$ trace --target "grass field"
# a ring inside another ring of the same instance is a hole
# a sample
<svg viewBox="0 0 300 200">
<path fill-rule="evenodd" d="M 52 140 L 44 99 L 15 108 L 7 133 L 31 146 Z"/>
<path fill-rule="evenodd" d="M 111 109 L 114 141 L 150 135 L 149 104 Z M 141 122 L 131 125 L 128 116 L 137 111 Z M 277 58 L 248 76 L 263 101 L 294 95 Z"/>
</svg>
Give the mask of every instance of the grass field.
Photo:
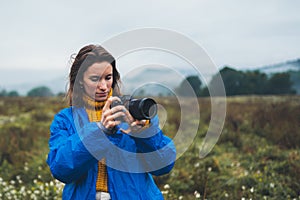
<svg viewBox="0 0 300 200">
<path fill-rule="evenodd" d="M 181 157 L 179 157 L 172 172 L 167 175 L 155 178 L 166 199 L 283 199 L 300 199 L 300 96 L 239 96 L 227 98 L 227 108 L 225 124 L 221 136 L 211 152 L 204 158 L 199 158 L 199 150 L 210 121 L 210 98 L 200 98 L 199 103 L 201 110 L 201 118 L 196 136 L 193 142 Z M 59 98 L 38 98 L 17 97 L 13 98 L 0 98 L 0 199 L 60 199 L 63 184 L 53 179 L 45 162 L 48 151 L 49 126 L 55 113 L 67 105 Z M 172 138 L 179 126 L 180 114 L 175 100 L 166 98 L 157 100 L 165 107 L 169 116 L 163 128 L 164 132 Z"/>
</svg>

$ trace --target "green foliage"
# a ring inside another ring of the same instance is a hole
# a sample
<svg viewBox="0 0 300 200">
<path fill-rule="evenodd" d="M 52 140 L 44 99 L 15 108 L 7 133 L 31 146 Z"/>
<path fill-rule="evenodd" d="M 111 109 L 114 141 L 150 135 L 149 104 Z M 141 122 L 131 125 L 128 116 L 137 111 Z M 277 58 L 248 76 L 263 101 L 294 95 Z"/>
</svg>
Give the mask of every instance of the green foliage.
<svg viewBox="0 0 300 200">
<path fill-rule="evenodd" d="M 48 87 L 44 86 L 40 86 L 35 88 L 34 88 L 30 90 L 27 94 L 27 96 L 32 97 L 50 97 L 55 95 L 53 93 Z"/>
<path fill-rule="evenodd" d="M 201 160 L 199 156 L 199 151 L 210 121 L 210 110 L 211 104 L 209 98 L 199 98 L 199 105 L 201 109 L 200 127 L 193 143 L 187 150 L 176 162 L 174 168 L 169 174 L 154 178 L 166 199 L 247 199 L 299 199 L 300 193 L 300 134 L 299 130 L 300 108 L 300 96 L 270 96 L 264 97 L 250 96 L 244 97 L 236 96 L 227 99 L 227 115 L 222 135 L 210 154 Z M 48 151 L 49 126 L 55 113 L 67 105 L 59 98 L 1 97 L 0 105 L 0 199 L 60 199 L 63 184 L 53 178 L 45 161 Z M 162 128 L 168 136 L 174 137 L 179 127 L 180 117 L 187 117 L 190 124 L 196 121 L 189 116 L 180 116 L 180 108 L 176 98 L 164 98 L 156 100 L 165 108 L 168 114 L 167 120 Z M 189 104 L 188 97 L 185 102 Z M 189 132 L 189 127 L 184 131 Z"/>
<path fill-rule="evenodd" d="M 18 97 L 19 95 L 20 94 L 16 91 L 12 91 L 8 92 L 7 96 L 10 97 Z"/>
<path fill-rule="evenodd" d="M 290 71 L 288 72 L 290 75 L 291 82 L 293 83 L 293 89 L 296 90 L 297 95 L 298 94 L 300 94 L 300 70 L 296 71 Z"/>
<path fill-rule="evenodd" d="M 49 126 L 54 115 L 57 111 L 61 109 L 64 105 L 60 99 L 56 98 L 42 98 L 12 97 L 0 98 L 0 174 L 0 199 L 60 199 L 63 184 L 53 179 L 49 169 L 45 161 L 48 150 Z"/>
<path fill-rule="evenodd" d="M 278 96 L 260 97 L 251 96 L 243 97 L 228 98 L 227 109 L 227 115 L 224 128 L 221 137 L 211 153 L 204 159 L 199 159 L 199 151 L 201 143 L 201 137 L 195 139 L 194 144 L 186 151 L 184 155 L 177 160 L 174 168 L 169 175 L 155 178 L 160 187 L 163 191 L 166 199 L 276 199 L 298 199 L 300 194 L 299 173 L 300 175 L 300 157 L 299 146 L 300 142 L 299 121 L 300 117 L 299 110 L 300 102 L 297 96 L 282 97 Z M 208 98 L 198 99 L 202 108 L 209 108 Z M 205 123 L 209 123 L 209 109 L 202 109 L 204 117 L 202 118 Z M 206 126 L 201 123 L 199 134 L 204 131 L 205 133 Z"/>
<path fill-rule="evenodd" d="M 10 97 L 15 97 L 19 96 L 19 93 L 16 91 L 15 90 L 7 92 L 5 89 L 2 89 L 2 91 L 0 91 L 0 97 L 7 97 L 5 96 Z"/>
<path fill-rule="evenodd" d="M 227 96 L 239 95 L 260 94 L 258 95 L 265 94 L 294 94 L 297 92 L 293 89 L 293 84 L 290 77 L 290 73 L 278 73 L 272 74 L 269 78 L 266 74 L 259 71 L 246 71 L 236 70 L 227 66 L 220 70 L 220 74 L 223 80 L 226 93 Z M 218 80 L 216 76 L 213 76 L 210 85 L 214 85 L 217 80 Z M 205 92 L 205 88 L 203 91 Z"/>
<path fill-rule="evenodd" d="M 182 81 L 178 88 L 176 88 L 177 91 L 179 95 L 184 96 L 195 96 L 199 97 L 201 93 L 201 87 L 202 83 L 198 76 L 188 76 Z"/>
<path fill-rule="evenodd" d="M 291 82 L 289 73 L 285 72 L 286 73 L 277 73 L 272 75 L 269 80 L 266 87 L 266 94 L 294 94 L 295 92 L 292 88 L 293 83 Z"/>
</svg>

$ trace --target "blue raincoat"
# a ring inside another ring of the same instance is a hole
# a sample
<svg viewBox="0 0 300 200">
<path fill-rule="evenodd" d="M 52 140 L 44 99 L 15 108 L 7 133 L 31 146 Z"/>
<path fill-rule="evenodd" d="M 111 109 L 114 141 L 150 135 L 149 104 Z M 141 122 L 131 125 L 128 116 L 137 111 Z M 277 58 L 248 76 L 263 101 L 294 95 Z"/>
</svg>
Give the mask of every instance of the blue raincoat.
<svg viewBox="0 0 300 200">
<path fill-rule="evenodd" d="M 176 157 L 176 153 L 174 145 L 171 139 L 165 136 L 159 128 L 159 122 L 157 116 L 151 120 L 150 127 L 135 135 L 125 134 L 118 129 L 122 128 L 127 129 L 128 125 L 124 123 L 117 127 L 117 133 L 110 135 L 104 134 L 95 122 L 89 122 L 84 108 L 69 107 L 62 110 L 55 116 L 50 128 L 51 135 L 49 141 L 49 152 L 47 162 L 54 177 L 65 184 L 63 192 L 63 199 L 76 199 L 80 200 L 87 199 L 95 199 L 96 193 L 96 182 L 98 170 L 98 160 L 105 158 L 106 160 L 108 177 L 108 189 L 112 200 L 118 199 L 125 200 L 129 199 L 133 200 L 156 200 L 163 199 L 162 194 L 154 182 L 152 175 L 158 176 L 168 173 L 173 168 Z"/>
</svg>

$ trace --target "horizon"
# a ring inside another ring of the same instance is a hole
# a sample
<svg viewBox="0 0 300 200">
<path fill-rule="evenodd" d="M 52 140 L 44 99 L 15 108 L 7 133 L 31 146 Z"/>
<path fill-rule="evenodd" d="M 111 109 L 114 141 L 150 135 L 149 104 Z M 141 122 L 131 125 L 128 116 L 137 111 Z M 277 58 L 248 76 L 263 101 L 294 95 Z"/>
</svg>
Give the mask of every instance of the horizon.
<svg viewBox="0 0 300 200">
<path fill-rule="evenodd" d="M 22 73 L 15 73 L 15 69 L 4 69 L 0 75 L 0 90 L 5 90 L 8 92 L 12 91 L 16 91 L 22 96 L 26 95 L 30 89 L 41 86 L 45 86 L 53 90 L 54 94 L 62 93 L 66 92 L 66 88 L 68 83 L 68 72 L 66 67 L 61 69 L 48 69 L 44 70 L 40 69 L 18 69 L 17 71 Z M 300 63 L 300 58 L 295 58 L 297 59 L 283 61 L 278 63 L 273 63 L 268 65 L 262 66 L 256 68 L 252 68 L 238 69 L 233 66 L 229 65 L 225 65 L 217 69 L 220 70 L 225 67 L 229 67 L 233 69 L 243 71 L 253 70 L 258 70 L 264 73 L 276 73 L 281 71 L 276 69 L 284 67 L 283 71 L 294 70 L 300 70 L 300 65 L 295 68 L 290 68 L 288 65 L 292 63 Z M 180 73 L 184 73 L 186 77 L 190 75 L 197 75 L 197 72 L 192 69 L 188 69 Z M 14 72 L 14 79 L 12 79 L 7 75 Z M 209 80 L 214 74 L 206 74 Z M 125 78 L 131 77 L 131 74 L 125 74 Z M 56 81 L 60 84 L 51 84 Z M 160 68 L 154 67 L 157 71 Z M 148 66 L 147 69 L 152 68 Z M 35 77 L 33 81 L 32 76 Z M 183 70 L 184 66 L 180 69 Z M 24 76 L 29 75 L 25 78 Z M 122 80 L 122 72 L 121 75 Z"/>
</svg>

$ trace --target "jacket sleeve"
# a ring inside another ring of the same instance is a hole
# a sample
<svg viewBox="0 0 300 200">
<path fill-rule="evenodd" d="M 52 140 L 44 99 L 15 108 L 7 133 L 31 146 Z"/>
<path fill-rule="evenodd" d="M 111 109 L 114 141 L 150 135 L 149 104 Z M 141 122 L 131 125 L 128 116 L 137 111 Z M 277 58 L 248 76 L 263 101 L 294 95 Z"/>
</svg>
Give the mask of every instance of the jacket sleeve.
<svg viewBox="0 0 300 200">
<path fill-rule="evenodd" d="M 86 174 L 89 169 L 97 162 L 97 160 L 94 155 L 102 156 L 103 157 L 108 147 L 105 144 L 105 135 L 101 132 L 96 123 L 86 123 L 83 127 L 76 131 L 72 117 L 71 111 L 68 112 L 61 112 L 56 115 L 50 127 L 49 152 L 47 162 L 54 177 L 59 180 L 65 183 L 70 183 L 75 181 L 79 179 Z"/>
<path fill-rule="evenodd" d="M 174 165 L 176 158 L 176 151 L 175 146 L 172 140 L 168 137 L 163 134 L 159 127 L 159 122 L 158 117 L 154 117 L 151 121 L 150 127 L 135 135 L 134 139 L 139 153 L 142 153 L 142 158 L 144 161 L 146 171 L 148 171 L 152 174 L 157 176 L 165 174 L 170 172 Z"/>
</svg>

